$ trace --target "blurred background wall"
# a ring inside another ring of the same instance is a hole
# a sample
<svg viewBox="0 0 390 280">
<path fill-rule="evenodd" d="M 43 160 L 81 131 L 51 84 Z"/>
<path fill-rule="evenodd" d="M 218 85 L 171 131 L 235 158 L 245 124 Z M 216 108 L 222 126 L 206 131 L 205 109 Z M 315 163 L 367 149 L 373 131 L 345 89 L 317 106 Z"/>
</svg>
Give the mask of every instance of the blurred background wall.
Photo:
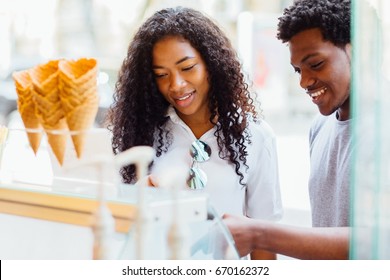
<svg viewBox="0 0 390 280">
<path fill-rule="evenodd" d="M 85 56 L 98 58 L 100 67 L 99 90 L 101 97 L 101 106 L 106 107 L 110 104 L 118 69 L 121 64 L 132 36 L 143 20 L 157 10 L 164 7 L 181 5 L 199 9 L 215 19 L 226 32 L 239 52 L 249 79 L 253 81 L 262 101 L 265 116 L 290 114 L 310 114 L 314 111 L 309 101 L 300 103 L 303 95 L 295 93 L 300 92 L 288 62 L 287 48 L 275 39 L 275 26 L 278 15 L 292 1 L 286 0 L 198 0 L 114 0 L 110 1 L 96 0 L 0 0 L 0 82 L 3 86 L 0 90 L 0 96 L 12 101 L 16 96 L 12 88 L 11 73 L 16 70 L 26 69 L 36 64 L 54 58 L 77 58 Z M 11 108 L 2 108 L 0 122 L 4 123 Z"/>
</svg>

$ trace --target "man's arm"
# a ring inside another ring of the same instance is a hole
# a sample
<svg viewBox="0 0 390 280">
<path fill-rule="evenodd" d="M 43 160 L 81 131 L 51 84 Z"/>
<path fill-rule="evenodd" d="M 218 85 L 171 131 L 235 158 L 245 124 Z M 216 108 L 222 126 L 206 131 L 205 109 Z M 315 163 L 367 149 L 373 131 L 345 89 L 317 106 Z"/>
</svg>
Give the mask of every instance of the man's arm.
<svg viewBox="0 0 390 280">
<path fill-rule="evenodd" d="M 236 244 L 236 246 L 241 256 L 246 255 L 254 250 L 264 250 L 300 259 L 348 259 L 349 255 L 349 228 L 345 227 L 313 228 L 297 227 L 243 217 L 233 216 L 225 214 L 223 217 L 225 223 L 231 232 Z"/>
<path fill-rule="evenodd" d="M 250 254 L 250 259 L 253 260 L 276 260 L 276 254 L 271 252 L 255 249 L 257 250 L 253 250 Z"/>
</svg>

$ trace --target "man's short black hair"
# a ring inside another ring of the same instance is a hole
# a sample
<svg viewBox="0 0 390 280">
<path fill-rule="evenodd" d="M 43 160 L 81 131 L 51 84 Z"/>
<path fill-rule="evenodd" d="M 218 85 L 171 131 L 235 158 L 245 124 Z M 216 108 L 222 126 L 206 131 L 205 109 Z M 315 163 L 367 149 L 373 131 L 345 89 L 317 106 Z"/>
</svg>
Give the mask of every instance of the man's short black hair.
<svg viewBox="0 0 390 280">
<path fill-rule="evenodd" d="M 313 28 L 318 28 L 320 29 L 325 40 L 332 42 L 335 46 L 343 47 L 351 41 L 350 35 L 351 23 L 351 0 L 295 0 L 293 4 L 284 10 L 283 15 L 279 18 L 277 38 L 284 43 L 290 41 L 293 36 L 302 31 Z"/>
</svg>

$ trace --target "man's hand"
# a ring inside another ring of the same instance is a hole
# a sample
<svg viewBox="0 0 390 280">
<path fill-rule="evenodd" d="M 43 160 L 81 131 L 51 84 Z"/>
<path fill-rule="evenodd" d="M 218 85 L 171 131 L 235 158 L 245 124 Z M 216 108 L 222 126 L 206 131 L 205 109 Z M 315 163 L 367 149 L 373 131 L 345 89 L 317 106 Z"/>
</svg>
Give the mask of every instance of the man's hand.
<svg viewBox="0 0 390 280">
<path fill-rule="evenodd" d="M 231 233 L 234 239 L 236 247 L 241 257 L 246 255 L 252 252 L 255 248 L 255 238 L 256 232 L 252 227 L 253 221 L 249 218 L 241 216 L 235 216 L 227 214 L 223 214 L 223 220 L 226 225 Z"/>
</svg>

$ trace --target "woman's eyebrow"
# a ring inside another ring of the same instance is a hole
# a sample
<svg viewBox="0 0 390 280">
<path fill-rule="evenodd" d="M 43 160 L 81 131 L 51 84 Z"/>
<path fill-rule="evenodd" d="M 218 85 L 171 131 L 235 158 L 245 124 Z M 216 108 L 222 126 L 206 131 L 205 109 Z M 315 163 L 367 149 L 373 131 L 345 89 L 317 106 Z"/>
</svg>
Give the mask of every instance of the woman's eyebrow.
<svg viewBox="0 0 390 280">
<path fill-rule="evenodd" d="M 194 58 L 196 57 L 186 56 L 185 57 L 179 60 L 175 63 L 176 65 L 179 64 L 184 61 L 192 58 Z"/>
<path fill-rule="evenodd" d="M 189 59 L 196 58 L 193 56 L 186 56 L 180 59 L 176 62 L 175 61 L 175 65 L 177 65 Z M 155 65 L 153 65 L 152 68 L 155 69 L 160 69 L 164 68 L 163 66 Z"/>
</svg>

